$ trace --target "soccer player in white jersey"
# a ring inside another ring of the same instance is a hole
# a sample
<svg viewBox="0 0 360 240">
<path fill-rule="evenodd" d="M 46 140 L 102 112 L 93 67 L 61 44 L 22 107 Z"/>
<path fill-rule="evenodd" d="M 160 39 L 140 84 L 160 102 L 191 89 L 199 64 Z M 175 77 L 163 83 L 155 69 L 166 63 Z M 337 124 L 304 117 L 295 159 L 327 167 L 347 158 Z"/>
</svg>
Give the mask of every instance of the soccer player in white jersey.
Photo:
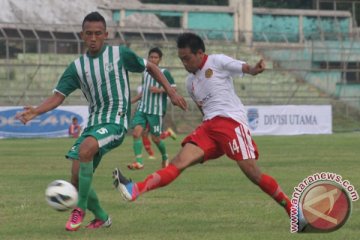
<svg viewBox="0 0 360 240">
<path fill-rule="evenodd" d="M 97 12 L 92 12 L 83 19 L 81 36 L 87 48 L 87 52 L 71 63 L 60 78 L 52 96 L 49 97 L 37 107 L 25 106 L 24 111 L 17 113 L 16 118 L 25 124 L 32 119 L 59 106 L 67 96 L 77 89 L 81 89 L 89 104 L 89 118 L 86 128 L 65 157 L 72 160 L 72 170 L 71 183 L 78 189 L 79 195 L 77 206 L 73 211 L 65 227 L 68 231 L 77 231 L 82 224 L 87 208 L 96 216 L 86 227 L 92 229 L 111 226 L 111 220 L 108 213 L 103 210 L 95 191 L 92 186 L 93 173 L 98 166 L 104 154 L 118 146 L 122 143 L 127 131 L 130 111 L 129 86 L 128 71 L 142 73 L 146 68 L 163 86 L 173 103 L 185 109 L 187 104 L 184 99 L 175 92 L 157 66 L 139 57 L 131 50 L 123 46 L 111 46 L 104 44 L 108 34 L 105 19 Z"/>
<path fill-rule="evenodd" d="M 161 153 L 162 163 L 162 167 L 166 167 L 168 163 L 168 157 L 165 144 L 160 137 L 163 129 L 163 117 L 165 116 L 167 107 L 167 94 L 160 84 L 156 81 L 153 78 L 147 71 L 144 71 L 142 79 L 142 85 L 141 98 L 139 98 L 139 102 L 135 113 L 131 123 L 133 139 L 133 146 L 135 157 L 135 162 L 129 164 L 127 168 L 134 170 L 141 169 L 143 168 L 142 145 L 143 145 L 141 136 L 148 126 L 153 141 Z M 158 66 L 162 58 L 162 51 L 157 47 L 149 49 L 148 56 L 148 61 L 153 63 Z M 168 70 L 162 67 L 161 70 L 167 79 L 172 88 L 175 90 L 176 86 L 173 78 Z"/>
<path fill-rule="evenodd" d="M 190 134 L 183 140 L 181 150 L 171 161 L 168 167 L 161 169 L 150 175 L 142 182 L 133 182 L 129 180 L 117 169 L 113 172 L 114 184 L 126 200 L 133 201 L 142 193 L 167 185 L 176 179 L 184 169 L 195 164 L 218 158 L 225 154 L 236 163 L 247 177 L 284 208 L 290 216 L 291 202 L 273 177 L 261 172 L 256 163 L 259 155 L 257 147 L 251 136 L 248 126 L 244 107 L 234 89 L 232 76 L 245 74 L 256 75 L 264 71 L 266 65 L 262 59 L 254 66 L 222 54 L 206 55 L 204 43 L 200 37 L 192 33 L 184 33 L 179 36 L 177 40 L 178 55 L 186 70 L 190 73 L 187 79 L 187 90 L 203 114 L 203 122 Z"/>
</svg>

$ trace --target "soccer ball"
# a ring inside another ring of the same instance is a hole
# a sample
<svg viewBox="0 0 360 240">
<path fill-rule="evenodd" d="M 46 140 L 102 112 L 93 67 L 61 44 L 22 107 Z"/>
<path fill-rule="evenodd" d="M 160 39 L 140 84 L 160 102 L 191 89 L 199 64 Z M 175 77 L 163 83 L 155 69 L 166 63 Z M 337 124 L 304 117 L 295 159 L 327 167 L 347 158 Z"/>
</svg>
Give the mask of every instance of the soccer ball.
<svg viewBox="0 0 360 240">
<path fill-rule="evenodd" d="M 58 211 L 65 211 L 67 210 L 75 207 L 77 203 L 78 199 L 78 193 L 75 187 L 70 183 L 66 181 L 62 180 L 55 180 L 48 185 L 45 194 L 45 198 L 48 204 L 54 209 Z"/>
</svg>

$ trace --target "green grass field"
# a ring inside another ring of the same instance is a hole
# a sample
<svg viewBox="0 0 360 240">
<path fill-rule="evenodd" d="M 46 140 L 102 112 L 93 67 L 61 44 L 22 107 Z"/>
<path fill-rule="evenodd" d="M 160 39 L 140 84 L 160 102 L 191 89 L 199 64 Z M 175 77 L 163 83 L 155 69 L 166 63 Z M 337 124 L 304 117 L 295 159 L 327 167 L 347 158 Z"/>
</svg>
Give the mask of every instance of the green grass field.
<svg viewBox="0 0 360 240">
<path fill-rule="evenodd" d="M 104 208 L 109 212 L 113 220 L 113 225 L 110 229 L 89 230 L 82 228 L 77 232 L 70 233 L 65 231 L 64 227 L 70 212 L 56 212 L 47 205 L 44 198 L 44 192 L 47 184 L 56 179 L 70 179 L 70 162 L 64 159 L 64 155 L 73 143 L 73 139 L 0 139 L 0 239 L 6 240 L 19 239 L 34 240 L 49 239 L 137 239 L 141 240 L 176 239 L 264 239 L 268 240 L 291 239 L 316 239 L 339 240 L 360 239 L 360 202 L 353 202 L 353 212 L 347 223 L 340 230 L 326 234 L 290 234 L 289 229 L 290 225 L 286 212 L 244 176 L 233 161 L 223 158 L 190 168 L 184 172 L 177 180 L 167 187 L 144 194 L 135 202 L 129 203 L 122 200 L 119 193 L 113 189 L 111 174 L 114 167 L 120 167 L 126 175 L 135 180 L 141 180 L 160 166 L 160 160 L 146 160 L 144 169 L 140 171 L 131 171 L 126 169 L 126 165 L 132 160 L 132 139 L 128 136 L 122 146 L 105 156 L 95 175 L 93 183 Z M 360 191 L 359 163 L 360 159 L 360 133 L 344 133 L 339 134 L 314 136 L 310 135 L 287 137 L 255 137 L 260 151 L 259 164 L 263 171 L 275 177 L 285 192 L 291 195 L 294 187 L 306 177 L 317 172 L 334 172 L 349 180 Z M 177 152 L 181 140 L 174 141 L 166 140 L 169 153 L 172 157 Z M 87 223 L 93 216 L 89 212 L 85 219 Z"/>
</svg>

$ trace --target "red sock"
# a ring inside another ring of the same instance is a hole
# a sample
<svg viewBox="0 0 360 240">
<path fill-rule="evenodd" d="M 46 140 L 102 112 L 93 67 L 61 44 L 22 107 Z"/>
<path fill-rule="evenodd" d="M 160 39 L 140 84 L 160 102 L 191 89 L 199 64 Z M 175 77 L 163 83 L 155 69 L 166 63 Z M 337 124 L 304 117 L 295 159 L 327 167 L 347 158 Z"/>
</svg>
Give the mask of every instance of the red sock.
<svg viewBox="0 0 360 240">
<path fill-rule="evenodd" d="M 268 175 L 264 174 L 262 174 L 260 181 L 258 184 L 261 189 L 269 195 L 277 202 L 286 209 L 287 212 L 290 217 L 291 206 L 291 204 L 290 200 L 282 190 L 278 184 L 275 179 Z"/>
<path fill-rule="evenodd" d="M 145 149 L 150 156 L 153 156 L 154 154 L 154 153 L 151 147 L 151 143 L 148 137 L 146 136 L 142 136 L 142 141 Z"/>
<path fill-rule="evenodd" d="M 137 182 L 136 184 L 139 194 L 158 188 L 162 187 L 167 185 L 177 178 L 180 174 L 180 171 L 173 164 L 169 164 L 166 168 L 163 168 L 150 175 L 142 182 Z"/>
<path fill-rule="evenodd" d="M 165 131 L 161 133 L 160 138 L 163 139 L 164 139 L 170 136 L 171 135 L 170 132 L 166 131 Z"/>
</svg>

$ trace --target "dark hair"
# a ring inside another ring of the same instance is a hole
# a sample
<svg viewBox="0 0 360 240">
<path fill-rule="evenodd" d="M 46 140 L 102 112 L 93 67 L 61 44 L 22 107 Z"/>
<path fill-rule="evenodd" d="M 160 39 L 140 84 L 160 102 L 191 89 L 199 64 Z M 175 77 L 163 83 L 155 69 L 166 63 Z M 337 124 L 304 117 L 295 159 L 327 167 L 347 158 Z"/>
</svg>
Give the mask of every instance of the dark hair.
<svg viewBox="0 0 360 240">
<path fill-rule="evenodd" d="M 98 12 L 92 12 L 85 16 L 85 17 L 82 24 L 82 27 L 84 27 L 84 23 L 87 22 L 101 22 L 105 25 L 104 26 L 106 30 L 106 22 L 103 16 Z"/>
<path fill-rule="evenodd" d="M 162 51 L 161 52 L 160 48 L 156 47 L 153 48 L 151 48 L 148 53 L 148 55 L 149 57 L 151 53 L 157 53 L 161 59 L 163 54 Z"/>
<path fill-rule="evenodd" d="M 201 49 L 204 53 L 205 51 L 205 46 L 203 40 L 197 35 L 193 33 L 182 33 L 184 34 L 180 34 L 177 39 L 177 48 L 190 48 L 191 52 L 193 53 L 197 53 L 197 51 Z"/>
</svg>

